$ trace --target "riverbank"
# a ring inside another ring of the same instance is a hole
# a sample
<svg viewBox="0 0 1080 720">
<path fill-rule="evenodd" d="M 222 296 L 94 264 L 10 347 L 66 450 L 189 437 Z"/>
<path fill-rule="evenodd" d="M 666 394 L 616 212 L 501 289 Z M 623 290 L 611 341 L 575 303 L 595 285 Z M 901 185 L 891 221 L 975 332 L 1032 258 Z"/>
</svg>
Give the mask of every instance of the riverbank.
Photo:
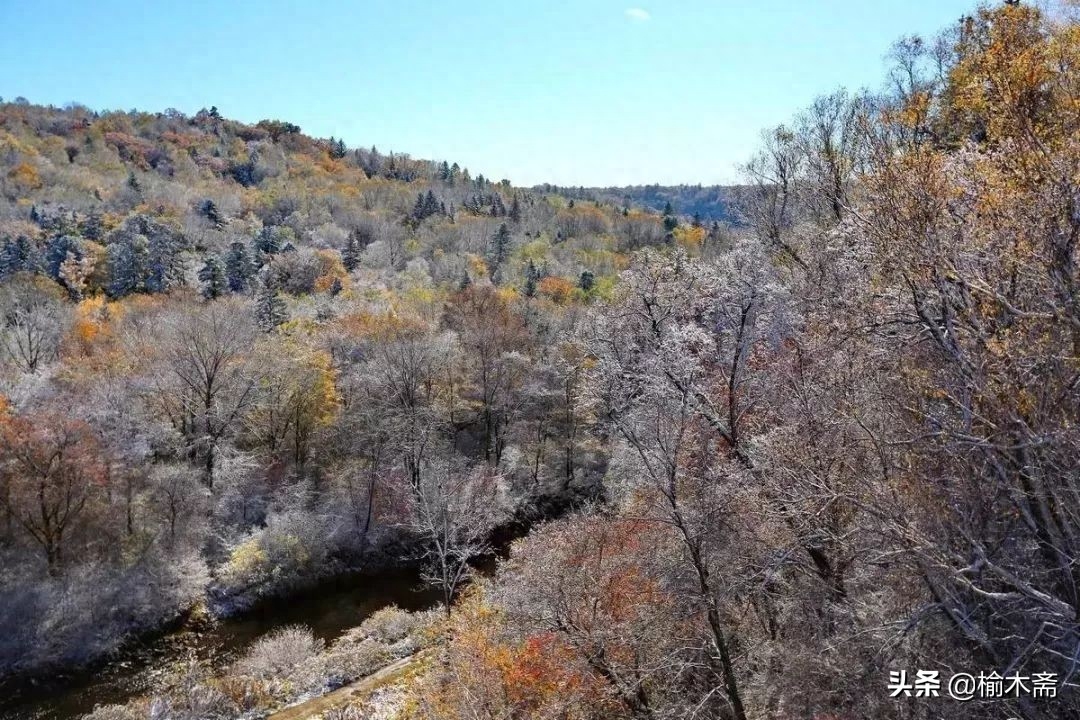
<svg viewBox="0 0 1080 720">
<path fill-rule="evenodd" d="M 436 606 L 439 593 L 423 585 L 415 552 L 404 542 L 395 542 L 364 554 L 365 569 L 339 570 L 348 564 L 340 563 L 336 574 L 309 576 L 305 581 L 278 588 L 277 592 L 253 596 L 242 601 L 213 603 L 206 613 L 190 611 L 161 629 L 141 634 L 110 655 L 77 669 L 53 669 L 46 674 L 27 674 L 0 681 L 0 720 L 72 720 L 91 712 L 95 706 L 121 704 L 158 686 L 171 669 L 182 663 L 197 663 L 215 672 L 230 663 L 261 636 L 291 625 L 309 626 L 316 637 L 329 644 L 385 606 L 417 611 Z M 482 573 L 493 568 L 497 557 L 507 555 L 512 542 L 528 533 L 534 522 L 563 514 L 581 498 L 550 496 L 527 512 L 519 511 L 513 519 L 494 528 L 489 539 L 493 554 L 478 559 L 476 564 Z"/>
<path fill-rule="evenodd" d="M 263 718 L 282 712 L 304 713 L 302 708 L 343 701 L 364 688 L 374 689 L 381 681 L 410 664 L 399 662 L 417 657 L 436 642 L 443 613 L 433 610 L 409 612 L 390 605 L 379 610 L 329 644 L 314 634 L 308 626 L 285 626 L 259 638 L 232 661 L 218 668 L 192 661 L 178 664 L 161 679 L 153 691 L 133 698 L 122 704 L 100 705 L 84 720 L 141 720 L 155 716 L 205 718 Z M 337 691 L 353 686 L 354 693 Z"/>
<path fill-rule="evenodd" d="M 193 663 L 215 672 L 233 662 L 261 637 L 287 626 L 302 625 L 309 626 L 316 637 L 329 645 L 384 607 L 393 606 L 414 612 L 436 606 L 439 593 L 423 586 L 416 566 L 368 572 L 355 572 L 327 579 L 289 597 L 266 600 L 240 614 L 222 619 L 200 619 L 133 640 L 121 653 L 86 668 L 45 678 L 24 679 L 18 684 L 9 681 L 0 687 L 0 720 L 70 720 L 91 712 L 96 705 L 123 704 L 136 695 L 152 692 L 178 666 Z"/>
<path fill-rule="evenodd" d="M 421 650 L 415 654 L 397 661 L 368 676 L 321 696 L 300 703 L 270 715 L 266 720 L 311 720 L 322 717 L 329 711 L 366 703 L 374 692 L 387 686 L 403 680 L 412 673 L 418 671 L 432 654 L 432 650 Z"/>
</svg>

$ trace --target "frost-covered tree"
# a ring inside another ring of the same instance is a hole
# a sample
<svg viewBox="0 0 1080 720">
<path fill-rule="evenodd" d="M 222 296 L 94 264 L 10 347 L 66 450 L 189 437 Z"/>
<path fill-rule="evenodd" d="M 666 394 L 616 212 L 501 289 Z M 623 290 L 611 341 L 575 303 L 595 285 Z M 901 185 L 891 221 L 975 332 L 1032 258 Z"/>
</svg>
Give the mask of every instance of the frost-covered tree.
<svg viewBox="0 0 1080 720">
<path fill-rule="evenodd" d="M 492 529 L 505 513 L 501 496 L 501 478 L 486 466 L 470 469 L 457 466 L 453 461 L 440 461 L 426 467 L 415 492 L 413 529 L 421 536 L 423 544 L 424 580 L 442 590 L 444 611 L 449 618 L 458 589 L 473 575 L 472 561 L 490 551 L 489 537 Z"/>
<path fill-rule="evenodd" d="M 255 269 L 249 251 L 244 243 L 236 241 L 231 243 L 225 258 L 224 269 L 229 291 L 235 293 L 242 293 L 247 291 L 255 274 Z"/>
<path fill-rule="evenodd" d="M 224 266 L 220 259 L 214 255 L 209 255 L 198 273 L 198 279 L 202 285 L 201 292 L 208 299 L 214 299 L 222 295 L 227 290 L 227 283 Z"/>
<path fill-rule="evenodd" d="M 178 239 L 171 234 L 159 233 L 151 237 L 147 246 L 144 285 L 147 291 L 153 293 L 165 292 L 173 288 L 184 284 L 185 278 L 185 265 Z"/>
<path fill-rule="evenodd" d="M 65 303 L 56 286 L 42 279 L 27 275 L 21 275 L 0 285 L 0 359 L 21 371 L 32 373 L 58 358 L 61 343 L 70 323 L 71 308 Z"/>
<path fill-rule="evenodd" d="M 20 235 L 15 238 L 6 237 L 0 248 L 0 278 L 20 272 L 40 272 L 42 267 L 42 260 L 35 244 L 27 236 Z"/>
<path fill-rule="evenodd" d="M 362 251 L 361 240 L 358 233 L 355 231 L 350 233 L 346 241 L 346 245 L 341 254 L 342 262 L 347 271 L 352 272 L 359 266 Z"/>
<path fill-rule="evenodd" d="M 145 287 L 143 282 L 148 242 L 143 235 L 130 236 L 126 235 L 109 244 L 106 249 L 107 291 L 112 298 L 119 298 L 141 290 Z"/>
<path fill-rule="evenodd" d="M 288 320 L 288 311 L 285 301 L 281 296 L 276 284 L 267 273 L 262 281 L 255 299 L 255 319 L 259 327 L 266 332 L 270 332 Z"/>
</svg>

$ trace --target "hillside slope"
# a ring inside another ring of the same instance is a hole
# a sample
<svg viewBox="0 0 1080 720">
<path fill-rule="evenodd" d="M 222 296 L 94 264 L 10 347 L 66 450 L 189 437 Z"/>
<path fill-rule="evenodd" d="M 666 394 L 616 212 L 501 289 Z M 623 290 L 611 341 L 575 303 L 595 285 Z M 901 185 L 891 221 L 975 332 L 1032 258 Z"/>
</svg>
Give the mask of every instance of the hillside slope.
<svg viewBox="0 0 1080 720">
<path fill-rule="evenodd" d="M 579 188 L 544 185 L 536 186 L 534 190 L 547 193 L 554 192 L 564 197 L 590 201 L 599 201 L 619 207 L 643 209 L 655 213 L 662 213 L 669 206 L 677 215 L 705 222 L 715 222 L 737 224 L 742 221 L 737 210 L 739 186 L 715 186 L 689 185 L 665 186 L 654 184 L 642 186 Z"/>
<path fill-rule="evenodd" d="M 439 506 L 461 511 L 462 547 L 439 545 L 455 559 L 441 565 L 447 599 L 455 593 L 460 565 L 484 548 L 485 532 L 515 516 L 540 514 L 593 495 L 608 459 L 580 385 L 586 357 L 572 341 L 584 309 L 608 296 L 636 248 L 676 245 L 696 256 L 719 246 L 721 235 L 652 213 L 514 188 L 452 164 L 346 147 L 340 140 L 311 138 L 289 122 L 271 120 L 249 125 L 222 118 L 214 108 L 189 117 L 178 113 L 94 112 L 80 106 L 58 109 L 18 102 L 0 105 L 0 476 L 5 520 L 0 527 L 0 673 L 82 662 L 115 648 L 129 634 L 158 626 L 198 603 L 229 613 L 342 568 L 412 558 L 438 528 Z M 37 462 L 48 455 L 60 458 L 55 468 Z"/>
</svg>

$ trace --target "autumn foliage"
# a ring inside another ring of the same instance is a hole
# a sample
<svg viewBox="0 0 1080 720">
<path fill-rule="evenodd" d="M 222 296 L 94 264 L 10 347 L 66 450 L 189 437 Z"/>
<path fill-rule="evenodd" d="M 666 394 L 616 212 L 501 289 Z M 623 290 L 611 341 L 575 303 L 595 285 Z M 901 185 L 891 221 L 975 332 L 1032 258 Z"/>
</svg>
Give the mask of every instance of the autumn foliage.
<svg viewBox="0 0 1080 720">
<path fill-rule="evenodd" d="M 31 417 L 3 414 L 0 418 L 0 450 L 4 451 L 0 465 L 0 501 L 5 512 L 23 527 L 39 547 L 50 573 L 57 573 L 66 557 L 66 549 L 92 523 L 93 515 L 108 489 L 109 478 L 107 465 L 99 443 L 87 425 L 56 414 L 44 414 Z"/>
<path fill-rule="evenodd" d="M 910 718 L 937 712 L 949 717 L 1066 717 L 1077 713 L 1076 699 L 1061 685 L 1055 699 L 1004 698 L 959 706 L 888 698 L 883 686 L 892 669 L 980 667 L 1069 677 L 1080 640 L 1075 571 L 1080 510 L 1076 494 L 1080 352 L 1080 174 L 1080 36 L 1074 11 L 1011 2 L 976 10 L 933 42 L 905 37 L 892 51 L 888 92 L 825 95 L 788 125 L 767 131 L 741 190 L 746 230 L 718 258 L 695 259 L 709 239 L 693 225 L 670 230 L 675 251 L 638 253 L 583 335 L 593 356 L 587 382 L 613 443 L 603 512 L 548 524 L 518 546 L 485 593 L 483 629 L 514 661 L 456 654 L 477 643 L 466 631 L 448 640 L 447 666 L 431 672 L 429 693 L 454 708 L 441 717 L 515 716 L 509 691 L 470 702 L 522 664 L 556 685 L 580 671 L 605 691 L 576 699 L 573 712 L 611 717 Z M 557 663 L 533 664 L 525 650 L 543 644 Z M 566 232 L 574 232 L 583 213 L 568 208 L 559 213 Z"/>
</svg>

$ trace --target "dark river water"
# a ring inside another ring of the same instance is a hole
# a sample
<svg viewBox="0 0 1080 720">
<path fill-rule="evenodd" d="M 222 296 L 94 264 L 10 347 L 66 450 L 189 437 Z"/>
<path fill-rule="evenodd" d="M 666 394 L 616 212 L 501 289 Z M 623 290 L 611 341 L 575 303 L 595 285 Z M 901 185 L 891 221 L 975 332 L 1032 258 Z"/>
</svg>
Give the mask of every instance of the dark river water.
<svg viewBox="0 0 1080 720">
<path fill-rule="evenodd" d="M 379 609 L 392 604 L 407 610 L 424 609 L 438 604 L 439 592 L 422 588 L 417 570 L 391 570 L 376 574 L 343 576 L 286 599 L 266 603 L 242 615 L 200 628 L 184 628 L 128 646 L 116 659 L 89 670 L 11 687 L 0 686 L 0 720 L 67 720 L 88 713 L 98 704 L 120 703 L 151 690 L 158 677 L 174 664 L 190 658 L 199 658 L 220 665 L 236 657 L 259 636 L 282 626 L 301 624 L 310 627 L 316 635 L 328 641 L 333 640 Z"/>
</svg>

